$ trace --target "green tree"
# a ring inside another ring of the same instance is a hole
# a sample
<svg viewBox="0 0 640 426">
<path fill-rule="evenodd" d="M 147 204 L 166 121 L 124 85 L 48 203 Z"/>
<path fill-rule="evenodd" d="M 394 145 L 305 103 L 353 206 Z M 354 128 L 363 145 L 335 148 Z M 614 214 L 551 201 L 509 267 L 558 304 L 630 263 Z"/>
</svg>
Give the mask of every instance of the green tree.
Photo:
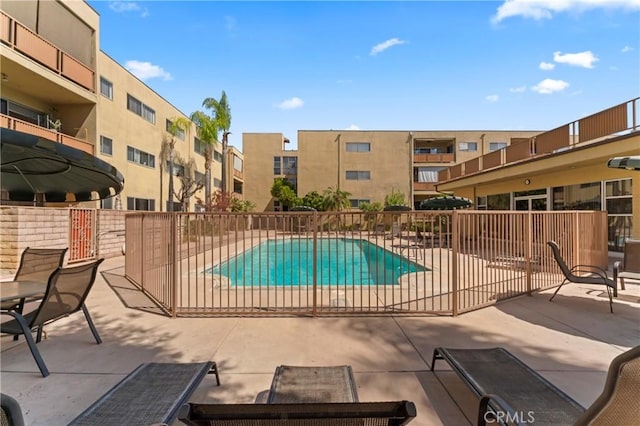
<svg viewBox="0 0 640 426">
<path fill-rule="evenodd" d="M 397 205 L 402 206 L 406 206 L 408 205 L 405 199 L 405 194 L 397 190 L 393 189 L 391 193 L 385 196 L 384 203 L 385 207 L 390 206 L 395 206 Z"/>
<path fill-rule="evenodd" d="M 205 210 L 209 211 L 212 204 L 211 197 L 211 171 L 212 153 L 213 149 L 218 143 L 219 126 L 213 117 L 211 117 L 202 111 L 196 111 L 191 114 L 191 119 L 196 125 L 198 138 L 205 144 L 206 148 L 204 153 L 205 161 Z"/>
<path fill-rule="evenodd" d="M 301 203 L 302 206 L 312 207 L 317 211 L 324 211 L 324 197 L 316 191 L 313 191 L 308 193 L 302 198 Z"/>
<path fill-rule="evenodd" d="M 272 186 L 270 191 L 271 195 L 281 203 L 285 209 L 294 206 L 301 204 L 301 201 L 297 196 L 293 188 L 293 186 L 290 182 L 283 178 L 276 178 Z"/>
<path fill-rule="evenodd" d="M 341 211 L 350 208 L 350 204 L 349 197 L 351 193 L 341 190 L 337 188 L 330 187 L 325 189 L 323 194 L 324 196 L 324 211 Z"/>
<path fill-rule="evenodd" d="M 222 132 L 222 150 L 221 173 L 221 184 L 223 192 L 227 192 L 227 163 L 228 135 L 232 133 L 229 131 L 231 124 L 231 111 L 225 91 L 223 90 L 219 100 L 211 97 L 205 99 L 202 105 L 207 109 L 211 110 L 213 114 L 213 118 L 216 123 L 218 130 Z"/>
<path fill-rule="evenodd" d="M 174 183 L 173 179 L 174 175 L 174 166 L 177 160 L 181 160 L 180 156 L 175 151 L 175 146 L 179 134 L 186 134 L 191 127 L 192 121 L 184 117 L 169 119 L 170 124 L 166 131 L 165 138 L 164 136 L 160 154 L 160 158 L 161 162 L 160 166 L 161 176 L 161 183 L 165 163 L 168 163 L 169 182 L 168 187 L 168 202 L 167 211 L 174 211 Z"/>
</svg>

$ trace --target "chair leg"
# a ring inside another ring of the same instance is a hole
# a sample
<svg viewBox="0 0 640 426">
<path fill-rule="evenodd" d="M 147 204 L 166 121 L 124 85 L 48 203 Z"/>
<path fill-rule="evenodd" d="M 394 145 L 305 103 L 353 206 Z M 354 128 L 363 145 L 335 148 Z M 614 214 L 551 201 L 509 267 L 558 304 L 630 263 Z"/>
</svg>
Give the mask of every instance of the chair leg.
<svg viewBox="0 0 640 426">
<path fill-rule="evenodd" d="M 83 303 L 82 308 L 83 312 L 90 328 L 93 335 L 98 345 L 102 343 L 102 341 L 94 324 L 92 320 L 88 310 L 84 304 Z"/>
<path fill-rule="evenodd" d="M 607 289 L 610 305 L 610 312 L 613 313 L 613 301 L 611 289 L 608 285 L 607 287 Z"/>
<path fill-rule="evenodd" d="M 31 334 L 31 330 L 29 329 L 25 319 L 20 313 L 14 312 L 8 312 L 8 314 L 14 317 L 20 326 L 22 330 L 30 350 L 39 369 L 43 377 L 47 377 L 49 374 L 49 372 L 44 361 L 41 356 L 34 340 Z"/>
<path fill-rule="evenodd" d="M 620 281 L 622 291 L 623 290 L 625 290 L 624 278 L 620 277 L 619 279 Z"/>
<path fill-rule="evenodd" d="M 554 300 L 553 299 L 556 295 L 560 289 L 566 282 L 566 280 L 563 280 L 563 281 L 558 287 L 552 296 L 549 300 L 550 301 Z"/>
<path fill-rule="evenodd" d="M 43 330 L 43 326 L 41 325 L 37 327 L 36 343 L 40 343 L 42 338 Z"/>
</svg>

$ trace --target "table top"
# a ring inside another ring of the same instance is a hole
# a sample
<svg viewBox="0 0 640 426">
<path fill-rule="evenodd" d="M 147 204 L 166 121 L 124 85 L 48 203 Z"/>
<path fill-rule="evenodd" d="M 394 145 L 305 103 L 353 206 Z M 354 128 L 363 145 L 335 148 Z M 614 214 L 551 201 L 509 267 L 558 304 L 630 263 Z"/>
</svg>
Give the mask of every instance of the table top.
<svg viewBox="0 0 640 426">
<path fill-rule="evenodd" d="M 302 403 L 325 402 L 358 402 L 357 390 L 351 366 L 313 367 L 279 366 L 276 370 L 269 393 L 267 403 Z"/>
<path fill-rule="evenodd" d="M 0 300 L 1 302 L 25 298 L 45 293 L 47 285 L 47 282 L 30 281 L 11 281 L 0 283 Z"/>
</svg>

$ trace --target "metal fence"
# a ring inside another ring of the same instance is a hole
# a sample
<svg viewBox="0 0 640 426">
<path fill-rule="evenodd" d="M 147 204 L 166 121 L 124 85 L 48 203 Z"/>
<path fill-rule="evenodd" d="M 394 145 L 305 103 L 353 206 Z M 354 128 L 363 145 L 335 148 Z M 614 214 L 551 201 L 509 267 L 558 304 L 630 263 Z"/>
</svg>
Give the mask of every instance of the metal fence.
<svg viewBox="0 0 640 426">
<path fill-rule="evenodd" d="M 133 213 L 126 216 L 126 276 L 173 316 L 254 315 L 447 314 L 454 315 L 492 304 L 497 301 L 557 285 L 561 281 L 560 273 L 546 244 L 549 239 L 558 242 L 568 263 L 608 266 L 606 212 L 565 212 L 465 211 L 439 212 L 412 211 L 375 213 L 352 212 L 342 213 L 291 212 L 287 213 Z"/>
</svg>

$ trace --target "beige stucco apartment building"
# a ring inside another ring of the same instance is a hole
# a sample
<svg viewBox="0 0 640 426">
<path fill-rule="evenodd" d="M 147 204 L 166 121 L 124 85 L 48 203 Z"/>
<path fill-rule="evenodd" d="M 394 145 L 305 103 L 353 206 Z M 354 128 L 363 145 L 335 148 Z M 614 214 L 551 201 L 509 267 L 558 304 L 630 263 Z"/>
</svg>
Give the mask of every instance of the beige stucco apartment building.
<svg viewBox="0 0 640 426">
<path fill-rule="evenodd" d="M 187 118 L 187 114 L 179 110 L 100 49 L 100 16 L 86 2 L 66 1 L 4 1 L 0 3 L 0 18 L 2 22 L 0 38 L 1 102 L 0 125 L 80 148 L 115 166 L 125 177 L 124 191 L 118 196 L 100 202 L 102 208 L 167 211 L 169 174 L 163 147 L 169 138 L 168 125 L 178 118 Z M 193 160 L 196 179 L 205 180 L 204 144 L 197 139 L 194 125 L 176 137 L 175 154 L 186 162 Z M 242 194 L 242 155 L 239 150 L 228 149 L 227 190 Z M 219 144 L 214 148 L 210 184 L 213 191 L 221 185 L 222 148 Z M 195 197 L 204 198 L 204 190 L 200 190 L 190 200 L 187 211 L 196 210 Z M 38 205 L 54 205 L 45 199 L 39 199 Z M 178 179 L 173 179 L 177 191 L 181 186 Z M 9 195 L 3 194 L 2 198 L 6 203 Z M 94 201 L 83 206 L 97 206 Z M 178 163 L 173 173 L 181 169 Z M 180 207 L 174 199 L 174 208 Z"/>
<path fill-rule="evenodd" d="M 281 134 L 243 133 L 243 148 L 245 163 L 246 198 L 256 203 L 258 211 L 269 211 L 279 208 L 269 193 L 275 177 L 283 177 L 295 184 L 300 197 L 311 191 L 321 192 L 330 187 L 349 192 L 352 206 L 356 209 L 360 202 L 384 202 L 385 196 L 399 190 L 411 206 L 417 206 L 424 199 L 437 194 L 436 189 L 440 171 L 490 152 L 499 150 L 515 142 L 538 135 L 541 131 L 374 131 L 352 130 L 332 131 L 298 131 L 298 150 L 288 150 L 288 140 Z"/>
</svg>

